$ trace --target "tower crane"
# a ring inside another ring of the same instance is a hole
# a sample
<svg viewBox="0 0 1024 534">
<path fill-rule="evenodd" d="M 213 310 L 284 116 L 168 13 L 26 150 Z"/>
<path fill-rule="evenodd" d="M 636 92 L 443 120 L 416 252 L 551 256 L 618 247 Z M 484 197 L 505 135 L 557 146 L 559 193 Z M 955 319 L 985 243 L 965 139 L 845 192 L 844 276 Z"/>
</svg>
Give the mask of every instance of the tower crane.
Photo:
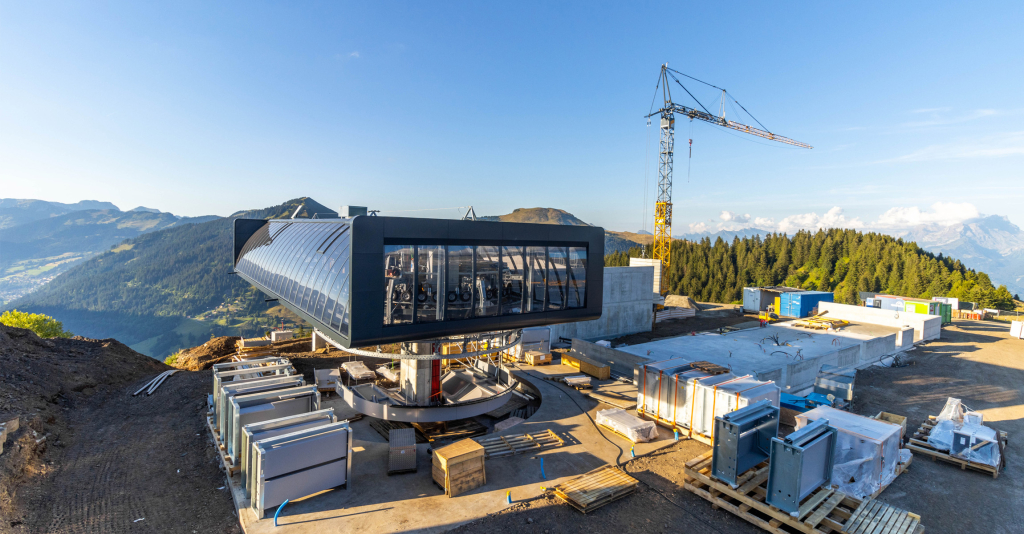
<svg viewBox="0 0 1024 534">
<path fill-rule="evenodd" d="M 668 269 L 671 261 L 672 187 L 675 115 L 683 115 L 692 120 L 697 119 L 715 125 L 760 137 L 769 140 L 809 149 L 814 148 L 807 144 L 772 133 L 755 118 L 724 89 L 707 83 L 670 68 L 667 63 L 662 65 L 656 93 L 660 85 L 663 96 L 663 104 L 662 108 L 647 115 L 648 120 L 651 116 L 660 115 L 660 140 L 658 192 L 655 208 L 653 259 L 660 261 L 662 267 L 661 286 L 660 291 L 664 294 L 667 288 Z M 722 91 L 722 101 L 719 115 L 712 114 L 677 78 L 676 74 L 696 81 Z M 760 129 L 727 119 L 725 115 L 725 99 L 728 96 L 759 125 Z M 697 109 L 673 102 L 669 84 L 669 78 L 678 84 L 702 109 Z"/>
</svg>

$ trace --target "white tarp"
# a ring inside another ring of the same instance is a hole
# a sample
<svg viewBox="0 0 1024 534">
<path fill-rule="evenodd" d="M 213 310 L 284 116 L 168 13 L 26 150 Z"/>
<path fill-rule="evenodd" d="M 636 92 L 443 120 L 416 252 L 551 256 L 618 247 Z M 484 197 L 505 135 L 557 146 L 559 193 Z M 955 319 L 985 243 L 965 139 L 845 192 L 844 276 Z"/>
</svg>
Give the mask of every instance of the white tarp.
<svg viewBox="0 0 1024 534">
<path fill-rule="evenodd" d="M 1024 321 L 1011 321 L 1010 336 L 1018 339 L 1024 339 Z"/>
<path fill-rule="evenodd" d="M 901 426 L 823 406 L 795 416 L 797 430 L 819 419 L 826 419 L 838 432 L 832 481 L 839 491 L 858 499 L 863 499 L 892 482 L 896 475 L 897 465 L 910 457 L 909 451 L 900 451 Z"/>
<path fill-rule="evenodd" d="M 645 421 L 629 414 L 624 409 L 610 409 L 597 412 L 597 424 L 604 426 L 613 430 L 626 437 L 635 443 L 651 441 L 658 436 L 657 428 L 654 422 L 650 421 Z"/>
<path fill-rule="evenodd" d="M 997 467 L 1000 463 L 1000 457 L 997 432 L 983 424 L 979 412 L 968 412 L 959 399 L 950 397 L 936 419 L 936 423 L 928 437 L 928 444 L 942 451 L 949 451 L 951 455 L 974 462 Z"/>
</svg>

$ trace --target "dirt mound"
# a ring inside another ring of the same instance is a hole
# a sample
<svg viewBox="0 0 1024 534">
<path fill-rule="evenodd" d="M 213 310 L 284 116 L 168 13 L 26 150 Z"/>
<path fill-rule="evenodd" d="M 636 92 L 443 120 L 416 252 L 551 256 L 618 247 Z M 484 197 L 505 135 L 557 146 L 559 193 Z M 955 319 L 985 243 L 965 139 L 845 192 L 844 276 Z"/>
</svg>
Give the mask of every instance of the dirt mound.
<svg viewBox="0 0 1024 534">
<path fill-rule="evenodd" d="M 202 345 L 181 351 L 173 365 L 174 367 L 190 371 L 196 371 L 208 369 L 214 364 L 227 359 L 232 354 L 236 353 L 236 343 L 240 338 L 236 336 L 225 336 L 212 339 Z"/>
<path fill-rule="evenodd" d="M 667 307 L 677 307 L 695 309 L 699 309 L 696 302 L 688 296 L 674 295 L 666 295 L 664 305 Z"/>
<path fill-rule="evenodd" d="M 18 506 L 18 487 L 43 480 L 54 467 L 43 458 L 49 448 L 63 448 L 68 441 L 70 419 L 69 412 L 86 403 L 95 395 L 121 393 L 128 385 L 145 377 L 151 377 L 168 368 L 160 362 L 134 351 L 114 339 L 97 340 L 78 337 L 67 339 L 42 339 L 32 331 L 0 325 L 0 421 L 20 419 L 20 428 L 10 437 L 0 460 L 0 516 L 16 522 L 29 510 Z M 1 531 L 9 525 L 0 525 Z"/>
</svg>

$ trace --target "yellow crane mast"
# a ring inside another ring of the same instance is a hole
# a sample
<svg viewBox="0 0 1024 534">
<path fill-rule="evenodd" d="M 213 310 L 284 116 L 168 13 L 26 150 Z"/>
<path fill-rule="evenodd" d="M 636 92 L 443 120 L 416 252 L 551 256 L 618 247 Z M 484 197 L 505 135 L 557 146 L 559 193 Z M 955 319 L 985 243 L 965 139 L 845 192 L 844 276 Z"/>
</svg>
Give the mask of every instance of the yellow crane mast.
<svg viewBox="0 0 1024 534">
<path fill-rule="evenodd" d="M 649 114 L 646 119 L 660 114 L 659 181 L 655 209 L 653 258 L 661 262 L 662 270 L 660 290 L 662 294 L 667 292 L 668 269 L 671 261 L 672 223 L 672 184 L 674 149 L 675 114 L 687 116 L 691 121 L 695 119 L 756 136 L 769 140 L 809 149 L 814 147 L 770 132 L 725 90 L 692 77 L 670 68 L 665 63 L 662 67 L 656 91 L 661 88 L 663 95 L 663 107 Z M 716 116 L 708 111 L 678 79 L 677 74 L 722 91 L 722 102 L 720 114 Z M 725 102 L 726 97 L 731 99 L 762 128 L 756 128 L 730 120 L 725 118 Z M 702 109 L 697 109 L 672 102 L 669 84 L 670 78 L 678 84 Z"/>
</svg>

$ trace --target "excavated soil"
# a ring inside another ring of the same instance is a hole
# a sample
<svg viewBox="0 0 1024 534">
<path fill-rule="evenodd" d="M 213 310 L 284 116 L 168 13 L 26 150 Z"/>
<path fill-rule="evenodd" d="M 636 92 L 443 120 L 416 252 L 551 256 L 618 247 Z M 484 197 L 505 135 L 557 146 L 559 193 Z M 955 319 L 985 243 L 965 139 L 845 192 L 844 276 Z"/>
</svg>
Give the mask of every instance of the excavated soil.
<svg viewBox="0 0 1024 534">
<path fill-rule="evenodd" d="M 240 338 L 236 336 L 225 336 L 212 339 L 202 345 L 181 351 L 172 366 L 181 369 L 191 371 L 210 369 L 214 363 L 227 360 L 229 356 L 236 352 L 236 343 Z"/>
<path fill-rule="evenodd" d="M 0 326 L 0 422 L 19 417 L 22 427 L 10 437 L 0 457 L 0 533 L 181 532 L 240 532 L 228 494 L 218 489 L 224 480 L 202 422 L 205 398 L 211 382 L 209 373 L 180 372 L 168 378 L 152 396 L 130 395 L 168 367 L 113 340 L 69 339 L 41 339 L 30 331 Z"/>
</svg>

